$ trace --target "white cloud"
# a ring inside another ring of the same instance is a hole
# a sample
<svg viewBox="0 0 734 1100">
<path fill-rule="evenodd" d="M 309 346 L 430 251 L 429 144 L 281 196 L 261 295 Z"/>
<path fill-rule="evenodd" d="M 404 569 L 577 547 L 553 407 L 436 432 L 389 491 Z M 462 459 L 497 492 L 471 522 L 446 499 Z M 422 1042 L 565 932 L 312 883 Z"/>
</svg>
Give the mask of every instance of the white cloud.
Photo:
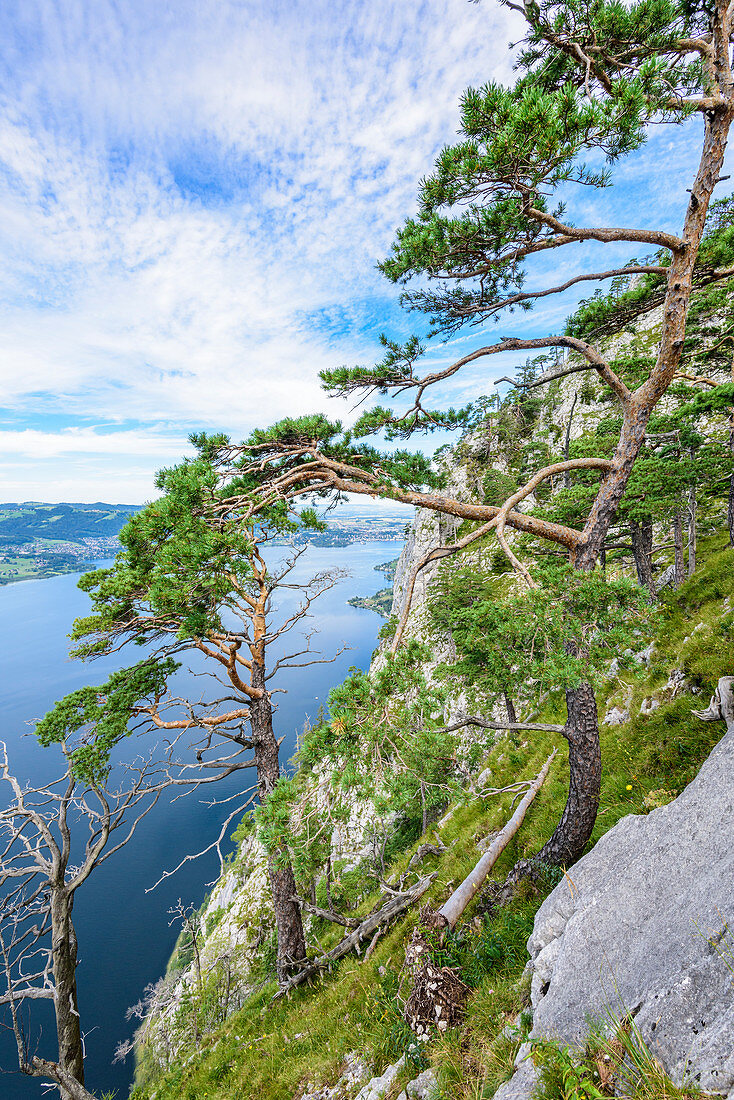
<svg viewBox="0 0 734 1100">
<path fill-rule="evenodd" d="M 392 295 L 373 268 L 414 199 L 417 179 L 457 126 L 457 98 L 467 82 L 510 72 L 504 44 L 510 36 L 507 9 L 440 0 L 408 5 L 351 3 L 336 11 L 331 3 L 216 3 L 177 4 L 174 16 L 143 4 L 80 3 L 57 11 L 39 3 L 16 15 L 36 31 L 33 51 L 13 57 L 15 95 L 0 126 L 0 249 L 5 259 L 0 287 L 4 345 L 0 374 L 5 406 L 32 417 L 42 401 L 46 411 L 146 423 L 163 416 L 184 426 L 217 426 L 237 433 L 284 415 L 328 406 L 316 380 L 319 369 L 372 356 L 375 336 L 363 333 L 365 313 L 379 295 Z"/>
<path fill-rule="evenodd" d="M 72 455 L 116 456 L 133 454 L 149 456 L 157 461 L 168 461 L 187 448 L 186 438 L 171 438 L 170 432 L 166 435 L 157 434 L 154 428 L 149 430 L 102 432 L 91 429 L 70 428 L 59 432 L 47 432 L 31 429 L 12 431 L 0 430 L 0 452 L 6 459 L 12 456 L 22 456 L 42 460 Z"/>
<path fill-rule="evenodd" d="M 375 336 L 394 312 L 397 295 L 373 268 L 387 252 L 396 226 L 414 209 L 417 181 L 458 127 L 458 99 L 467 84 L 512 77 L 507 40 L 520 37 L 518 17 L 497 3 L 442 0 L 347 2 L 336 8 L 330 0 L 182 0 L 172 7 L 135 0 L 84 0 L 61 6 L 29 0 L 0 10 L 6 95 L 0 113 L 0 381 L 5 409 L 18 418 L 18 430 L 39 429 L 41 450 L 59 443 L 58 423 L 86 425 L 74 457 L 78 476 L 99 480 L 96 456 L 112 452 L 88 420 L 119 426 L 117 481 L 130 469 L 141 493 L 171 436 L 157 436 L 160 420 L 176 425 L 181 441 L 195 427 L 217 428 L 238 435 L 280 417 L 317 409 L 344 417 L 344 404 L 328 401 L 318 386 L 317 372 L 340 363 L 369 362 L 376 353 Z M 620 187 L 605 193 L 604 221 L 613 221 L 629 202 L 629 189 L 652 188 L 655 208 L 677 214 L 681 198 L 670 176 L 690 167 L 693 142 L 683 130 L 656 132 L 647 152 L 619 166 Z M 451 399 L 463 402 L 513 366 L 515 357 L 496 358 L 463 374 Z M 61 473 L 35 466 L 39 452 L 29 452 L 23 472 L 31 496 L 50 495 Z M 523 324 L 560 326 L 568 306 L 550 299 Z M 581 254 L 541 259 L 530 277 L 537 286 L 549 269 L 562 276 Z M 582 190 L 573 212 L 578 221 L 598 215 L 598 200 Z M 651 203 L 633 211 L 645 220 L 652 215 Z M 662 159 L 668 170 L 656 173 L 649 165 Z M 5 447 L 14 451 L 6 416 Z"/>
</svg>

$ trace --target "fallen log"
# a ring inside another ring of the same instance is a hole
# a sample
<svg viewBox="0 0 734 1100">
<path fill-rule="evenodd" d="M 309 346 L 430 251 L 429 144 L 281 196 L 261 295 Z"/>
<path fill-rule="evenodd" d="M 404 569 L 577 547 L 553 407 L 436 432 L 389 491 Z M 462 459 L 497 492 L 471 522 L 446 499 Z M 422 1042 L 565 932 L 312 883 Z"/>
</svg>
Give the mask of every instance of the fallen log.
<svg viewBox="0 0 734 1100">
<path fill-rule="evenodd" d="M 438 871 L 423 878 L 410 889 L 393 897 L 382 907 L 368 916 L 348 935 L 341 940 L 336 946 L 293 976 L 277 991 L 273 998 L 275 1000 L 288 993 L 310 977 L 320 972 L 353 949 L 359 950 L 360 943 L 374 934 L 375 930 L 395 917 L 416 902 L 430 887 L 436 879 Z"/>
<path fill-rule="evenodd" d="M 546 777 L 557 750 L 554 749 L 518 806 L 515 812 L 471 872 L 437 911 L 439 915 L 444 917 L 449 928 L 454 928 L 462 914 L 483 884 L 487 876 L 499 857 L 518 831 L 529 807 L 540 789 Z"/>
<path fill-rule="evenodd" d="M 545 780 L 556 753 L 555 749 L 533 782 L 514 813 L 471 872 L 443 905 L 435 911 L 426 906 L 406 948 L 405 967 L 413 975 L 413 986 L 405 1006 L 404 1015 L 406 1021 L 420 1040 L 426 1040 L 433 1025 L 441 1031 L 457 1025 L 463 1016 L 465 1003 L 470 991 L 453 968 L 437 966 L 431 958 L 432 946 L 431 933 L 437 934 L 440 942 L 445 932 L 453 928 L 482 885 L 498 858 L 520 828 L 528 808 Z"/>
<path fill-rule="evenodd" d="M 442 728 L 437 732 L 452 732 L 470 725 L 495 731 L 516 730 L 520 731 L 551 732 L 565 733 L 565 726 L 561 725 L 511 721 L 499 722 L 491 721 L 472 716 L 465 716 L 460 720 L 448 726 Z"/>
</svg>

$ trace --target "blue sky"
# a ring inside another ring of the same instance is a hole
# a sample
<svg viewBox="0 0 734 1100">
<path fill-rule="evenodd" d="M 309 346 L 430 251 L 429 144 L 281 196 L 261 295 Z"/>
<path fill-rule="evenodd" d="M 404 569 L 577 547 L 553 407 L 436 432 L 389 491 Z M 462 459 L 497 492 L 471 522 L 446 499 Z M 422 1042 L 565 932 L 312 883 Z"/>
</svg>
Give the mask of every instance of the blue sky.
<svg viewBox="0 0 734 1100">
<path fill-rule="evenodd" d="M 458 98 L 467 84 L 512 79 L 509 40 L 519 37 L 517 17 L 491 0 L 332 2 L 321 0 L 185 0 L 157 4 L 132 0 L 7 0 L 0 13 L 0 308 L 3 337 L 0 359 L 0 499 L 143 501 L 153 495 L 153 473 L 185 452 L 188 432 L 203 428 L 240 435 L 282 416 L 318 409 L 349 418 L 349 408 L 320 392 L 316 372 L 328 366 L 374 361 L 380 330 L 406 335 L 416 323 L 398 312 L 396 291 L 374 271 L 402 220 L 414 210 L 417 181 L 458 128 Z M 598 197 L 584 191 L 573 211 L 574 220 L 677 226 L 699 143 L 699 121 L 685 127 L 656 130 L 646 151 L 621 167 L 618 186 Z M 556 330 L 574 302 L 564 301 L 502 324 L 502 333 Z M 509 360 L 476 368 L 457 382 L 451 397 L 458 402 L 479 394 L 513 365 Z M 475 331 L 436 351 L 438 361 L 465 350 L 483 337 Z M 553 260 L 558 274 L 573 270 L 581 251 Z"/>
</svg>

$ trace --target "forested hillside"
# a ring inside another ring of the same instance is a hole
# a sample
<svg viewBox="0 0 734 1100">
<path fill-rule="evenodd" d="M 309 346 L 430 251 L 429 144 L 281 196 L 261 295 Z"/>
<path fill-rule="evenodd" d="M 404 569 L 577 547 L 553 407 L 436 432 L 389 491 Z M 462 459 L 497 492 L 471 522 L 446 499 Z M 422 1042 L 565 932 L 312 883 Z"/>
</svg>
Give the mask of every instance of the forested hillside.
<svg viewBox="0 0 734 1100">
<path fill-rule="evenodd" d="M 94 559 L 112 557 L 119 548 L 118 533 L 131 515 L 139 510 L 139 506 L 130 505 L 88 504 L 51 504 L 24 502 L 0 504 L 0 585 L 22 580 L 39 579 L 90 568 Z"/>
<path fill-rule="evenodd" d="M 138 506 L 127 505 L 89 504 L 57 504 L 24 503 L 0 505 L 0 547 L 16 546 L 34 539 L 45 539 L 74 542 L 85 539 L 115 537 L 130 515 L 138 510 Z"/>
</svg>

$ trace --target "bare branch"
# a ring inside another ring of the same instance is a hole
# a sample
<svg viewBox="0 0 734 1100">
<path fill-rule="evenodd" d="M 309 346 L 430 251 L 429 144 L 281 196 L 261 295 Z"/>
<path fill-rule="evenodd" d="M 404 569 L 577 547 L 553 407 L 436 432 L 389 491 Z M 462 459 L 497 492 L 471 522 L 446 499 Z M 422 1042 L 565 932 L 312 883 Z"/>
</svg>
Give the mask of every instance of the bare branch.
<svg viewBox="0 0 734 1100">
<path fill-rule="evenodd" d="M 554 732 L 564 734 L 567 728 L 561 725 L 513 722 L 493 722 L 474 716 L 467 716 L 454 723 L 443 728 L 438 732 L 452 732 L 470 725 L 497 731 L 504 731 L 510 729 L 546 732 Z"/>
<path fill-rule="evenodd" d="M 213 850 L 217 851 L 220 865 L 219 876 L 223 874 L 225 866 L 225 859 L 221 849 L 221 845 L 234 818 L 242 814 L 255 800 L 258 795 L 252 794 L 245 802 L 237 806 L 228 816 L 222 825 L 219 833 L 213 842 L 196 853 L 186 855 L 172 870 L 164 872 L 151 887 L 146 888 L 145 892 L 150 893 L 166 879 L 172 876 L 186 864 L 202 857 Z"/>
</svg>

